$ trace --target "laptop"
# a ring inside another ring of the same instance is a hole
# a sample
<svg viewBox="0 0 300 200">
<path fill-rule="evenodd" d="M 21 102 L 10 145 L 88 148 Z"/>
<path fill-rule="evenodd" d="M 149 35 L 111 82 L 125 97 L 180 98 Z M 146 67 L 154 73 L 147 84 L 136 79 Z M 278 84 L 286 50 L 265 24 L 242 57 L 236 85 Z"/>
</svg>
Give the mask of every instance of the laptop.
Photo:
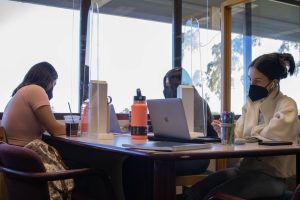
<svg viewBox="0 0 300 200">
<path fill-rule="evenodd" d="M 149 140 L 163 140 L 167 141 L 188 142 L 202 143 L 209 142 L 219 142 L 219 138 L 208 138 L 203 136 L 205 135 L 201 132 L 191 132 L 188 130 L 188 126 L 186 118 L 182 101 L 180 98 L 169 98 L 167 99 L 151 99 L 147 100 L 147 103 L 154 135 L 155 136 L 148 136 Z"/>
</svg>

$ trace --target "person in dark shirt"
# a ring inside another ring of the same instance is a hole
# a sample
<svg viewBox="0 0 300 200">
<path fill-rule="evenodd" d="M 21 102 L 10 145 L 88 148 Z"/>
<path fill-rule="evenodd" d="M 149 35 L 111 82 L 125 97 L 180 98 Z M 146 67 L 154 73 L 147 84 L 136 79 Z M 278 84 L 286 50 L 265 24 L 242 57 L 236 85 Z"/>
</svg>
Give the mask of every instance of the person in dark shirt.
<svg viewBox="0 0 300 200">
<path fill-rule="evenodd" d="M 211 124 L 213 120 L 212 114 L 208 104 L 199 94 L 194 87 L 194 132 L 204 132 L 204 125 L 206 125 L 207 137 L 218 137 L 218 135 L 214 129 Z M 167 72 L 163 79 L 163 87 L 164 85 L 163 93 L 165 98 L 177 98 L 177 89 L 180 84 L 191 84 L 190 78 L 185 70 L 179 67 L 175 67 Z M 176 175 L 180 176 L 185 175 L 191 175 L 205 173 L 210 162 L 209 160 L 182 160 L 180 161 L 176 161 L 175 165 Z M 206 123 L 204 123 L 204 118 L 208 119 Z M 204 116 L 203 114 L 207 113 L 207 116 Z"/>
<path fill-rule="evenodd" d="M 153 188 L 151 189 L 152 185 L 143 184 L 149 179 L 153 181 L 153 162 L 149 160 L 145 159 L 129 157 L 124 160 L 122 172 L 124 194 L 126 199 L 134 200 L 138 199 L 142 199 L 142 197 L 152 195 L 147 193 L 147 191 L 151 191 Z M 192 175 L 199 174 L 206 172 L 210 161 L 208 160 L 184 160 L 175 162 L 175 168 L 176 176 Z M 176 98 L 177 94 L 177 88 L 181 83 L 181 78 L 182 68 L 174 68 L 168 72 L 164 78 L 164 91 L 163 91 L 165 98 Z M 197 92 L 195 92 L 195 110 L 195 131 L 203 131 L 203 123 L 199 123 L 201 122 L 203 110 L 203 100 Z M 204 106 L 204 109 L 207 108 L 208 114 L 207 121 L 208 119 L 207 128 L 207 136 L 212 137 L 217 137 L 217 133 L 216 133 L 211 125 L 212 117 L 211 113 L 206 101 L 204 101 L 207 106 Z"/>
<path fill-rule="evenodd" d="M 209 137 L 218 137 L 217 133 L 214 129 L 211 124 L 213 121 L 213 116 L 211 112 L 210 108 L 207 102 L 199 95 L 198 91 L 194 88 L 194 131 L 197 132 L 203 132 L 204 130 L 204 125 L 206 125 L 207 135 Z M 177 67 L 175 67 L 167 72 L 163 79 L 163 84 L 164 88 L 163 93 L 165 98 L 177 98 L 177 89 L 180 84 L 191 84 L 191 80 L 189 76 L 185 70 L 181 68 Z M 203 122 L 206 117 L 206 123 Z M 206 112 L 206 116 L 204 116 L 205 114 Z"/>
</svg>

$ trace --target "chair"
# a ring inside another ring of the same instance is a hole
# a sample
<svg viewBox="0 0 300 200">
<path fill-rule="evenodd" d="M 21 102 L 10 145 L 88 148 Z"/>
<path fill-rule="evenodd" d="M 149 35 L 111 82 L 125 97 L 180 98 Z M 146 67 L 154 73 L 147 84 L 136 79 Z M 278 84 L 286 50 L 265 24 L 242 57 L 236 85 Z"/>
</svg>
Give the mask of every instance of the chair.
<svg viewBox="0 0 300 200">
<path fill-rule="evenodd" d="M 93 169 L 89 168 L 85 168 L 61 171 L 59 172 L 46 172 L 44 166 L 39 157 L 36 153 L 31 150 L 26 148 L 7 144 L 3 143 L 4 144 L 0 144 L 0 170 L 4 173 L 7 196 L 7 200 L 15 200 L 24 199 L 39 200 L 41 199 L 46 200 L 50 200 L 48 186 L 47 181 L 59 180 L 73 178 L 77 178 L 83 176 L 92 175 L 101 177 L 105 184 L 108 194 L 110 200 L 114 199 L 113 189 L 109 178 L 105 174 L 100 171 Z M 72 199 L 93 199 L 87 196 L 85 196 L 75 189 L 72 195 Z"/>
</svg>

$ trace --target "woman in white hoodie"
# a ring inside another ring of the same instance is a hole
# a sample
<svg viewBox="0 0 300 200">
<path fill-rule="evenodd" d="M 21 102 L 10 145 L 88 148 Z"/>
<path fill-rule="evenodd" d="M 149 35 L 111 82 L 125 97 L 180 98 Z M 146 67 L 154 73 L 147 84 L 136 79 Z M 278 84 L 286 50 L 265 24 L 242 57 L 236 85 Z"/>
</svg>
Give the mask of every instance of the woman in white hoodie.
<svg viewBox="0 0 300 200">
<path fill-rule="evenodd" d="M 297 144 L 300 131 L 297 106 L 294 100 L 280 92 L 280 80 L 286 78 L 288 74 L 293 75 L 295 68 L 295 63 L 291 54 L 283 53 L 271 53 L 260 56 L 253 61 L 250 65 L 248 73 L 250 80 L 250 85 L 247 103 L 242 107 L 242 114 L 236 123 L 235 133 L 237 138 L 256 137 L 260 139 L 266 139 L 276 141 L 290 141 Z M 194 185 L 186 195 L 186 200 L 198 200 L 207 199 L 217 192 L 223 192 L 241 197 L 247 199 L 277 197 L 283 194 L 286 189 L 286 178 L 295 175 L 296 161 L 294 156 L 277 156 L 273 157 L 260 157 L 246 158 L 241 161 L 239 167 L 229 168 L 212 174 L 203 180 Z"/>
</svg>

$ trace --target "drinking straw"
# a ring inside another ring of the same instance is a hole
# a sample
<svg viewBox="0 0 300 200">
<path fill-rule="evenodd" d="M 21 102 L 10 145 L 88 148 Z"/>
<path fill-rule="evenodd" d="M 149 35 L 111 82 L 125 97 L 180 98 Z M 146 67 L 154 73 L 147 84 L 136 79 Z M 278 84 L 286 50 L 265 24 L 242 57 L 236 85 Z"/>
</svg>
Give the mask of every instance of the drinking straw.
<svg viewBox="0 0 300 200">
<path fill-rule="evenodd" d="M 233 143 L 234 141 L 233 142 L 234 138 L 234 129 L 233 131 L 234 127 L 234 114 L 232 111 L 231 116 L 231 122 L 230 137 L 230 142 Z"/>
<path fill-rule="evenodd" d="M 75 123 L 71 109 L 70 103 L 68 101 L 68 105 L 71 116 L 73 123 Z"/>
</svg>

